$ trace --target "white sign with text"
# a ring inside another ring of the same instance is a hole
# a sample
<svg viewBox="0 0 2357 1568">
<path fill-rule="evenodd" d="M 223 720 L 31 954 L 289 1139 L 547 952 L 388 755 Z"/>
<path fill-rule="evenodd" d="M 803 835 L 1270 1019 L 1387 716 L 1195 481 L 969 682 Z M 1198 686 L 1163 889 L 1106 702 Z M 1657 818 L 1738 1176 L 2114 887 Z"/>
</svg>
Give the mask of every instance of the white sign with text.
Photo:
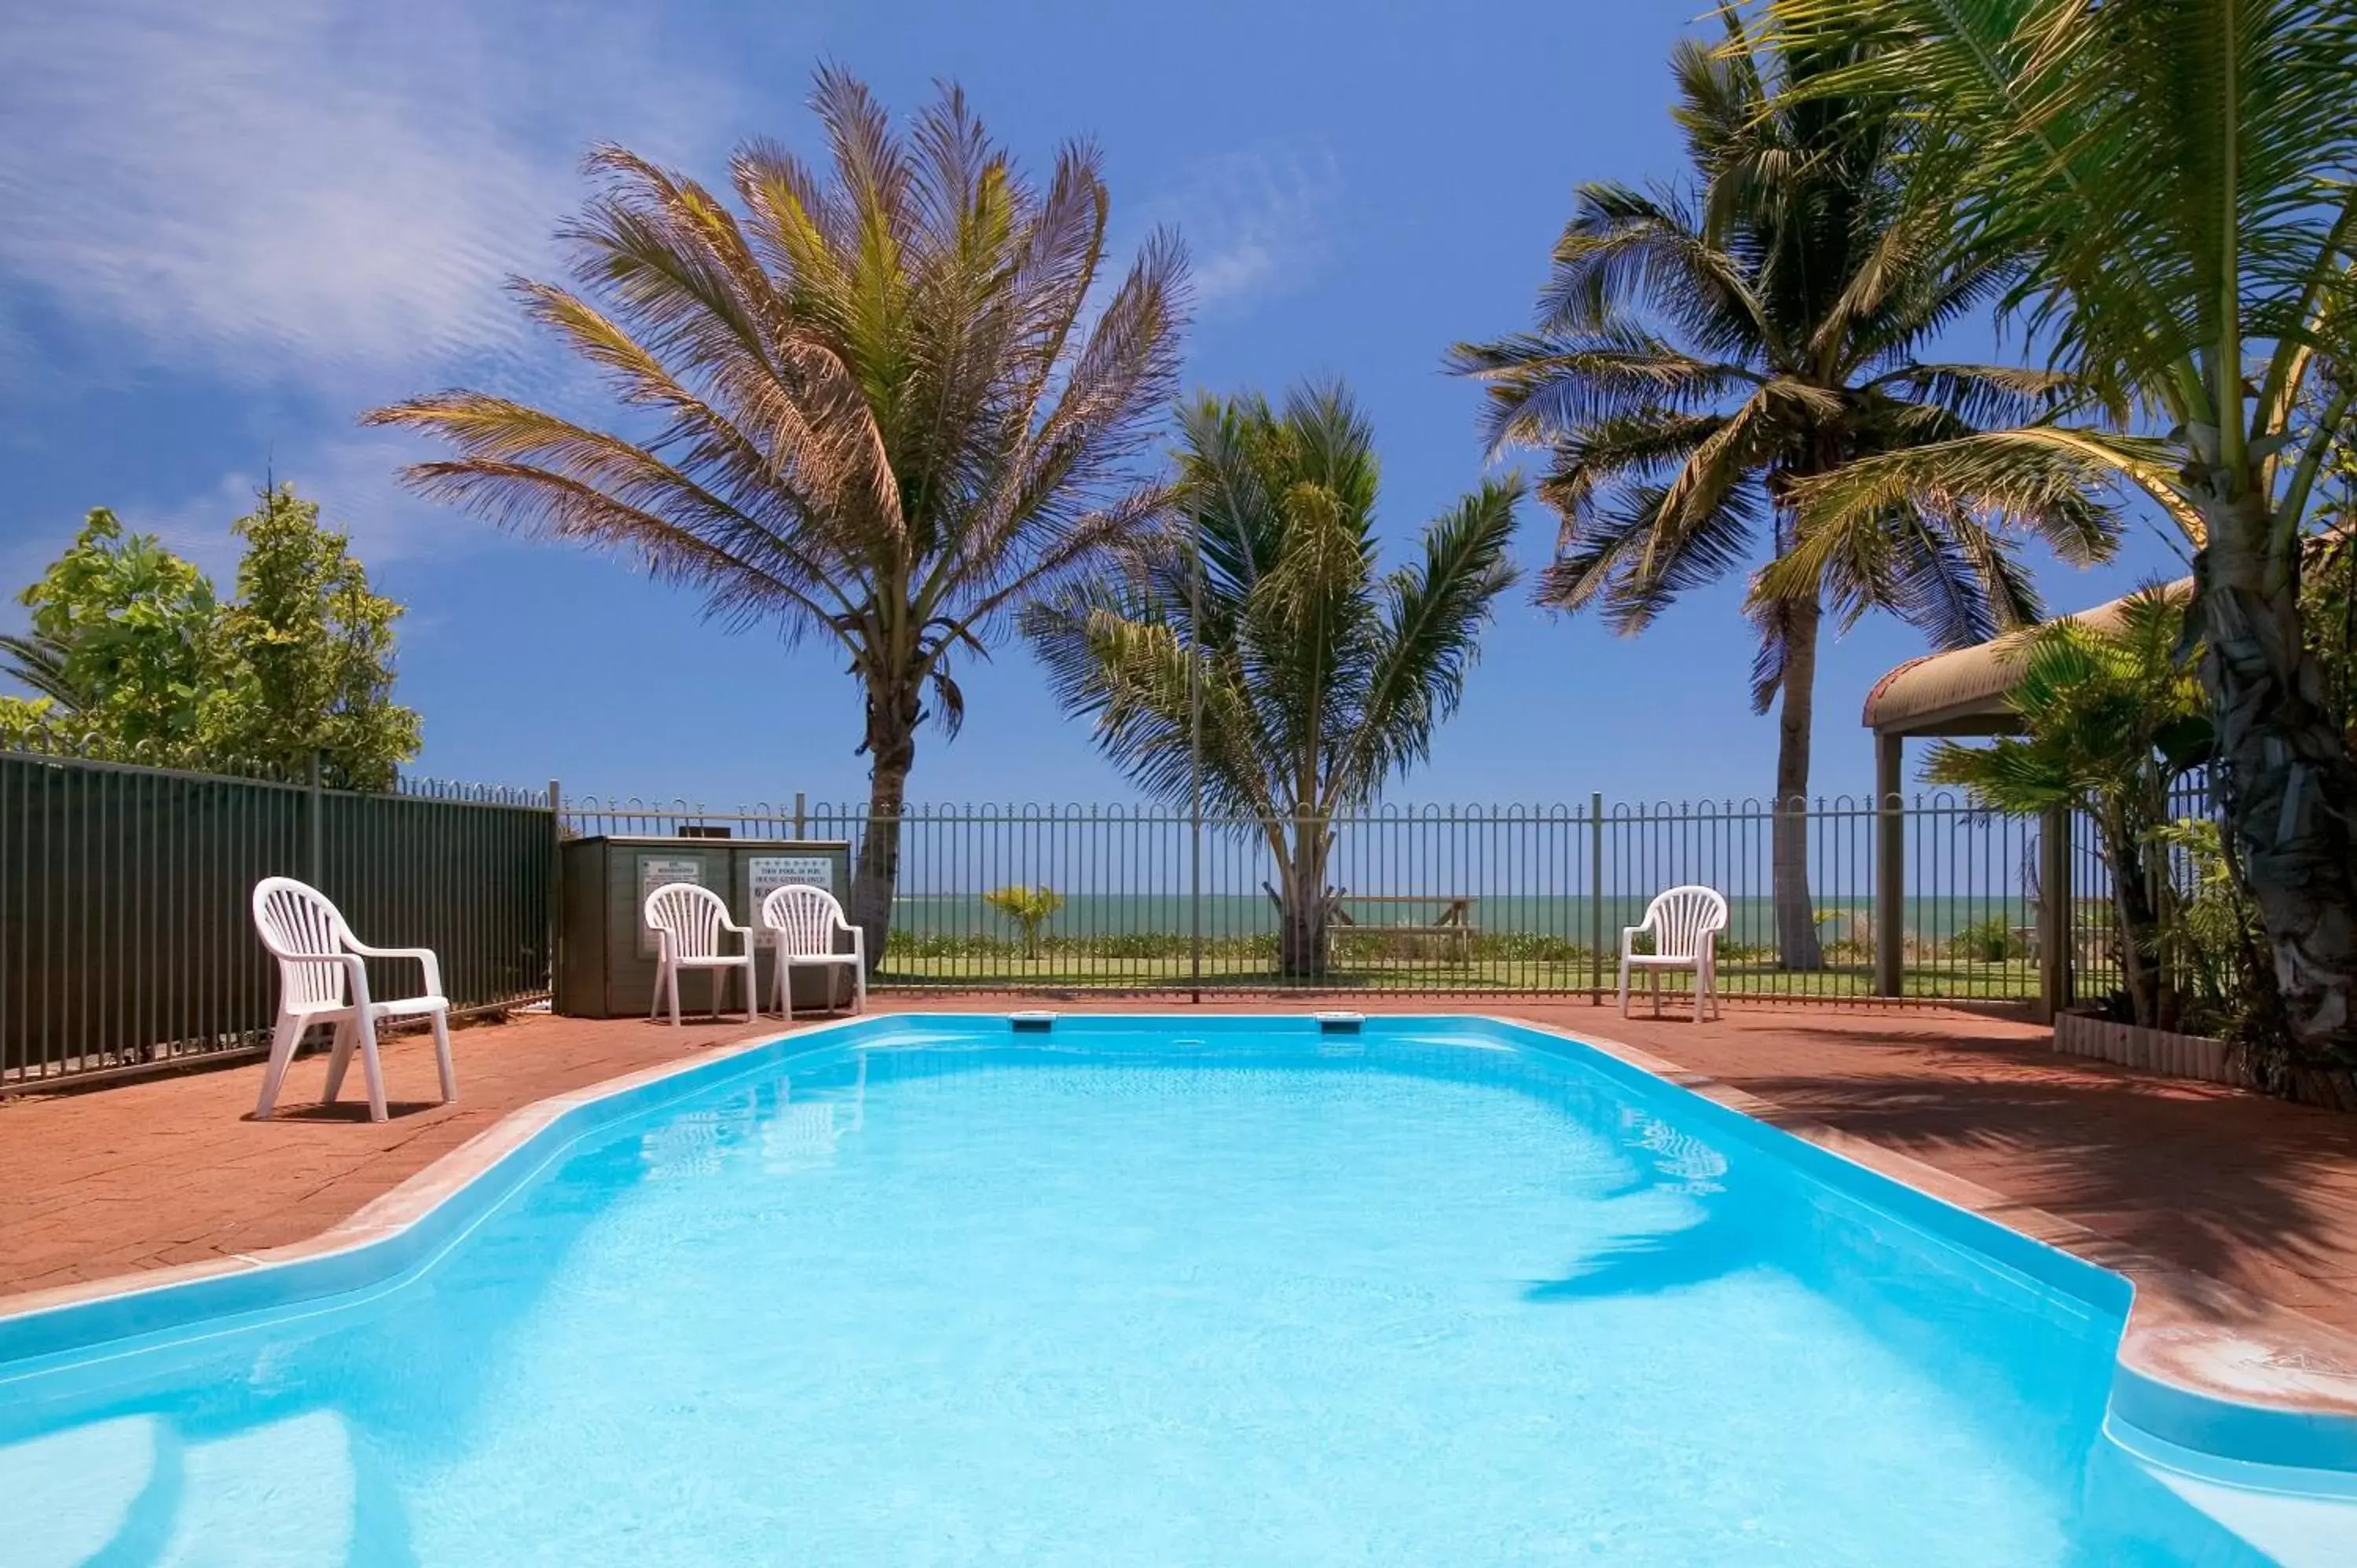
<svg viewBox="0 0 2357 1568">
<path fill-rule="evenodd" d="M 642 854 L 638 857 L 638 897 L 635 911 L 639 915 L 640 952 L 644 957 L 656 955 L 660 948 L 652 930 L 644 924 L 645 899 L 657 888 L 674 882 L 703 886 L 705 863 L 698 857 Z"/>
<path fill-rule="evenodd" d="M 757 914 L 764 898 L 778 887 L 789 886 L 813 886 L 834 892 L 834 860 L 828 855 L 750 855 L 747 861 L 751 909 Z"/>
</svg>

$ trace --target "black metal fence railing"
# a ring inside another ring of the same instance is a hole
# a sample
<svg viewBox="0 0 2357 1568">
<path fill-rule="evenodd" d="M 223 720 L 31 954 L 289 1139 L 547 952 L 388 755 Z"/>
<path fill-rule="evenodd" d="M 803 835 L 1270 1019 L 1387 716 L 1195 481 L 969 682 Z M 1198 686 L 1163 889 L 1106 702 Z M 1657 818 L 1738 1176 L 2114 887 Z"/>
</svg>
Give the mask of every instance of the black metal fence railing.
<svg viewBox="0 0 2357 1568">
<path fill-rule="evenodd" d="M 1874 800 L 1835 797 L 1784 811 L 1761 801 L 1381 809 L 1334 820 L 1320 875 L 1287 878 L 1286 858 L 1307 823 L 1188 816 L 1152 807 L 913 807 L 900 816 L 898 889 L 877 984 L 909 992 L 1106 990 L 1238 993 L 1293 988 L 1455 994 L 1603 993 L 1614 984 L 1620 936 L 1663 887 L 1693 881 L 1717 887 L 1731 905 L 1719 978 L 1729 997 L 1834 1000 L 1871 996 L 2028 1003 L 2097 993 L 2117 982 L 2108 885 L 2086 823 L 2071 824 L 2059 863 L 2037 824 L 1980 812 L 1945 793 L 1900 802 L 1900 894 L 1877 864 L 1895 819 Z M 0 752 L 0 1087 L 135 1069 L 261 1045 L 275 1009 L 275 975 L 248 925 L 250 888 L 264 875 L 293 874 L 323 888 L 372 943 L 435 948 L 453 1002 L 462 1008 L 511 1004 L 547 994 L 554 843 L 561 833 L 699 834 L 865 843 L 873 826 L 864 808 L 806 801 L 717 811 L 683 800 L 555 800 L 556 794 L 412 780 L 382 796 L 47 756 Z M 1779 920 L 1772 867 L 1778 821 L 1803 819 L 1808 899 Z M 1317 890 L 1314 940 L 1285 937 L 1288 885 Z M 1049 890 L 1044 911 L 1006 895 L 1017 886 Z M 2179 802 L 2188 815 L 2208 810 L 2192 787 Z M 2050 908 L 2042 870 L 2063 867 Z"/>
<path fill-rule="evenodd" d="M 2093 820 L 2081 813 L 2072 819 L 2069 846 L 2072 967 L 2066 1001 L 2101 999 L 2125 985 L 2113 876 Z M 2196 772 L 2179 778 L 2169 790 L 2169 815 L 2177 820 L 2214 820 L 2216 804 L 2207 773 Z M 2181 852 L 2157 852 L 2147 854 L 2148 875 L 2171 880 L 2180 891 L 2189 889 L 2199 874 L 2190 856 Z"/>
<path fill-rule="evenodd" d="M 1758 801 L 1608 805 L 1596 796 L 1580 804 L 1491 808 L 1386 808 L 1334 820 L 1323 883 L 1331 902 L 1321 961 L 1287 970 L 1280 956 L 1280 855 L 1297 824 L 1209 817 L 1200 824 L 1160 807 L 911 806 L 899 818 L 899 868 L 888 943 L 876 983 L 906 990 L 1263 990 L 1292 986 L 1439 993 L 1598 993 L 1614 985 L 1620 939 L 1656 892 L 1681 882 L 1704 882 L 1728 897 L 1731 926 L 1721 942 L 1720 985 L 1728 994 L 1795 999 L 1863 997 L 1876 993 L 1877 844 L 1882 812 L 1870 799 L 1821 799 L 1804 810 L 1809 902 L 1803 917 L 1819 951 L 1788 954 L 1776 918 L 1772 870 L 1777 807 Z M 2029 1003 L 2040 995 L 2037 824 L 1980 812 L 1944 792 L 1904 801 L 1905 892 L 1898 905 L 1900 997 Z M 586 833 L 705 833 L 864 842 L 870 826 L 866 808 L 797 800 L 721 811 L 683 800 L 585 800 L 566 805 L 567 830 Z M 1029 930 L 996 891 L 1017 886 L 1050 889 L 1057 908 Z"/>
<path fill-rule="evenodd" d="M 54 757 L 0 752 L 0 1088 L 145 1068 L 264 1045 L 275 1010 L 275 972 L 252 931 L 247 904 L 254 883 L 272 874 L 301 876 L 335 898 L 361 938 L 380 946 L 428 946 L 438 952 L 447 992 L 460 1009 L 512 1004 L 546 994 L 554 819 L 549 799 L 515 792 L 412 782 L 393 794 L 367 795 Z M 382 985 L 414 985 L 416 972 L 387 967 Z"/>
</svg>

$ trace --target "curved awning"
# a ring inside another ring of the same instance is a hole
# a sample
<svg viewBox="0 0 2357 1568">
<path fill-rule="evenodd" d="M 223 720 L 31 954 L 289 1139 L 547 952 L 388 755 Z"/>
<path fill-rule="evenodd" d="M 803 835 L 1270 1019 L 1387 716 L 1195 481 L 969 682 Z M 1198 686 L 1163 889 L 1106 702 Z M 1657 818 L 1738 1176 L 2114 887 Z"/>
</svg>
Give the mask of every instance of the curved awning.
<svg viewBox="0 0 2357 1568">
<path fill-rule="evenodd" d="M 2002 734 L 2017 727 L 2007 698 L 2018 672 L 2014 654 L 2023 634 L 2014 633 L 1973 647 L 1914 659 L 1887 672 L 1868 693 L 1862 721 L 1879 736 L 1961 736 Z M 2127 596 L 2066 618 L 2076 622 L 2106 628 L 2117 626 Z M 2190 578 L 2168 585 L 2171 594 L 2190 593 Z"/>
</svg>

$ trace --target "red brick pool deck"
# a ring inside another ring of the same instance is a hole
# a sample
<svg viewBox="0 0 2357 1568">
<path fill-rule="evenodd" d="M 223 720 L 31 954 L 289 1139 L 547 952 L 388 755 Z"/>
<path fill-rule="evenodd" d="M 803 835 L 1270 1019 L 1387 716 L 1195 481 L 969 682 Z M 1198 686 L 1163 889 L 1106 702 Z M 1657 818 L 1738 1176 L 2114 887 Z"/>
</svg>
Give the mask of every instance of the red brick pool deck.
<svg viewBox="0 0 2357 1568">
<path fill-rule="evenodd" d="M 1581 1001 L 1351 999 L 1361 1011 L 1492 1013 L 1619 1043 L 1644 1065 L 2114 1267 L 2145 1260 L 2176 1276 L 2170 1315 L 2240 1326 L 2287 1347 L 2324 1325 L 2321 1350 L 2291 1350 L 2274 1364 L 2305 1366 L 2356 1409 L 2357 1336 L 2357 1119 L 2053 1055 L 2040 1028 L 1961 1012 L 1732 1007 L 1712 1023 L 1618 1015 Z M 253 1253 L 317 1238 L 527 1104 L 777 1032 L 777 1022 L 665 1026 L 527 1016 L 455 1036 L 462 1102 L 435 1104 L 431 1051 L 419 1036 L 392 1042 L 386 1055 L 392 1120 L 373 1125 L 357 1102 L 319 1109 L 320 1056 L 296 1064 L 272 1122 L 250 1120 L 259 1064 L 0 1103 L 0 1310 L 81 1294 L 100 1280 L 189 1265 L 236 1268 Z M 887 1002 L 906 1010 L 1002 1011 L 1015 1004 L 1002 998 Z M 1181 1010 L 1179 1003 L 1057 1001 L 1064 1012 Z M 1208 1004 L 1205 1011 L 1308 1011 L 1335 1002 Z"/>
</svg>

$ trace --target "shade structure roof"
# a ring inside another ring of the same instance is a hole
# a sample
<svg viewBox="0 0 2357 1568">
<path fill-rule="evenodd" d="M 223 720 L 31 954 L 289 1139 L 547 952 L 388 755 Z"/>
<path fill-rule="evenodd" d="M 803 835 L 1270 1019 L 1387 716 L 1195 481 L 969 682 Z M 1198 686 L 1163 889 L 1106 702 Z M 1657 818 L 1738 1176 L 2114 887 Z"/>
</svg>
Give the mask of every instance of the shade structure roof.
<svg viewBox="0 0 2357 1568">
<path fill-rule="evenodd" d="M 2023 634 L 2016 632 L 1968 648 L 1913 659 L 1889 671 L 1874 685 L 1866 701 L 1862 722 L 1880 736 L 1967 736 L 2004 734 L 2018 727 L 2008 697 L 2018 673 L 2018 652 Z M 2126 596 L 2065 618 L 2106 630 L 2120 624 Z M 2190 594 L 2190 578 L 2166 585 L 2171 595 Z"/>
</svg>

